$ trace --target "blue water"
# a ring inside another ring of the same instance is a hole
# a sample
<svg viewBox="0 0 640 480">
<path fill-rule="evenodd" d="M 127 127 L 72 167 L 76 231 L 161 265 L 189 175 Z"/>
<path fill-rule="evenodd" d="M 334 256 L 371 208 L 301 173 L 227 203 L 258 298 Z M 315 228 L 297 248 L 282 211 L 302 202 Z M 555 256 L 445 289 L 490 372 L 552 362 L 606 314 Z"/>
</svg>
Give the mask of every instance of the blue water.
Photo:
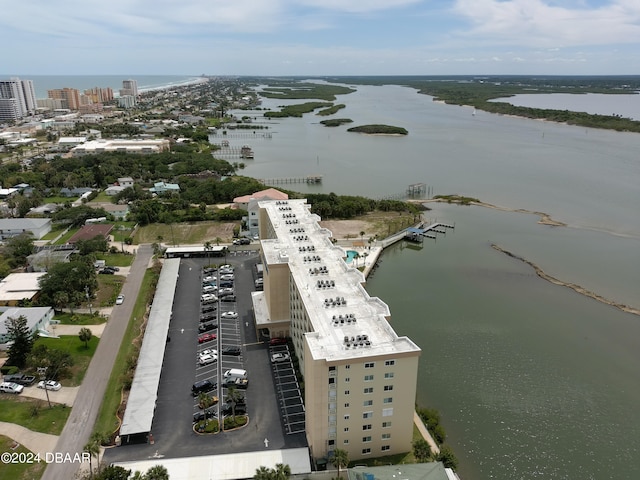
<svg viewBox="0 0 640 480">
<path fill-rule="evenodd" d="M 347 250 L 347 257 L 345 261 L 348 264 L 352 262 L 355 257 L 358 253 L 358 252 L 351 250 Z"/>
</svg>

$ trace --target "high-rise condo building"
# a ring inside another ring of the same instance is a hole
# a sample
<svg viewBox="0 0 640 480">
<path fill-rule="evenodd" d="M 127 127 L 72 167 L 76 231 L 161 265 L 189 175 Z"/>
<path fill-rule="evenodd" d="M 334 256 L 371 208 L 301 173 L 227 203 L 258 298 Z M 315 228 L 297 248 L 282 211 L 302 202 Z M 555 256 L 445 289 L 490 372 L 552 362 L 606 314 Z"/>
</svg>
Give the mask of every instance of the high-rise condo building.
<svg viewBox="0 0 640 480">
<path fill-rule="evenodd" d="M 18 78 L 12 78 L 9 80 L 0 80 L 0 120 L 16 120 L 36 113 L 37 109 L 37 101 L 32 80 L 21 80 Z"/>
<path fill-rule="evenodd" d="M 346 251 L 333 243 L 331 232 L 319 225 L 320 217 L 310 212 L 311 206 L 304 200 L 270 200 L 258 202 L 263 280 L 263 291 L 253 293 L 252 300 L 259 334 L 267 334 L 273 337 L 291 337 L 303 379 L 307 438 L 312 456 L 317 459 L 330 457 L 335 448 L 346 450 L 351 460 L 392 455 L 410 451 L 412 447 L 413 420 L 420 348 L 407 337 L 397 335 L 389 323 L 390 309 L 380 298 L 370 297 L 364 288 L 365 278 L 354 262 L 345 263 Z"/>
<path fill-rule="evenodd" d="M 76 89 L 66 87 L 62 89 L 58 89 L 48 90 L 48 98 L 63 100 L 63 105 L 66 104 L 65 108 L 72 110 L 79 110 L 81 103 L 80 96 L 80 92 Z"/>
<path fill-rule="evenodd" d="M 121 96 L 130 95 L 136 97 L 138 96 L 138 88 L 137 81 L 132 79 L 122 81 L 123 88 L 119 91 Z"/>
</svg>

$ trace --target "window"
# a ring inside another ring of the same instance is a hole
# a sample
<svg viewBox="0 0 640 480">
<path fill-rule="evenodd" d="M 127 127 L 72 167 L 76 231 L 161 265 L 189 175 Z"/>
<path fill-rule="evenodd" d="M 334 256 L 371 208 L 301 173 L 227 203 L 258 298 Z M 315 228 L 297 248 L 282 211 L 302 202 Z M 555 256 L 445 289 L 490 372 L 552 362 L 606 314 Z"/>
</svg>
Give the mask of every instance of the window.
<svg viewBox="0 0 640 480">
<path fill-rule="evenodd" d="M 383 403 L 388 404 L 388 403 L 392 403 L 392 397 L 388 397 L 383 399 Z"/>
<path fill-rule="evenodd" d="M 344 395 L 349 395 L 350 393 L 350 391 L 349 390 L 345 390 Z"/>
<path fill-rule="evenodd" d="M 388 421 L 389 422 L 382 422 L 382 427 L 385 428 L 390 428 L 392 426 L 392 422 Z M 383 416 L 385 416 L 387 415 L 384 415 L 384 411 L 383 414 Z"/>
<path fill-rule="evenodd" d="M 383 445 L 381 448 L 382 451 L 386 451 L 390 450 L 390 446 L 388 445 Z"/>
<path fill-rule="evenodd" d="M 389 439 L 391 438 L 391 434 L 387 433 L 386 434 L 382 434 L 382 439 Z"/>
<path fill-rule="evenodd" d="M 345 369 L 350 369 L 350 365 L 348 363 L 346 366 L 345 364 Z"/>
<path fill-rule="evenodd" d="M 346 382 L 350 382 L 350 378 L 348 377 L 347 377 L 343 380 Z"/>
<path fill-rule="evenodd" d="M 394 378 L 394 372 L 387 372 L 384 374 L 384 378 L 388 379 L 389 378 Z"/>
<path fill-rule="evenodd" d="M 343 442 L 345 445 L 349 443 L 349 440 L 347 439 L 346 438 Z"/>
<path fill-rule="evenodd" d="M 395 365 L 395 360 L 389 360 L 385 361 L 385 366 L 391 366 Z"/>
<path fill-rule="evenodd" d="M 330 385 L 335 383 L 335 378 L 332 377 L 328 379 L 330 381 L 328 382 Z"/>
<path fill-rule="evenodd" d="M 376 363 L 370 362 L 372 363 L 365 363 L 365 368 L 374 368 L 375 364 Z"/>
<path fill-rule="evenodd" d="M 345 414 L 347 415 L 344 415 L 344 420 L 348 420 L 350 419 L 350 415 L 349 414 Z"/>
<path fill-rule="evenodd" d="M 329 372 L 335 372 L 336 368 L 335 366 L 330 366 L 329 368 Z"/>
<path fill-rule="evenodd" d="M 350 403 L 345 403 L 344 406 L 345 408 L 349 408 L 350 407 Z"/>
<path fill-rule="evenodd" d="M 364 380 L 365 381 L 373 381 L 374 377 L 373 375 L 365 375 Z"/>
<path fill-rule="evenodd" d="M 365 419 L 372 418 L 373 416 L 373 412 L 364 412 L 363 415 L 363 419 Z"/>
<path fill-rule="evenodd" d="M 362 449 L 362 454 L 364 455 L 369 454 L 371 453 L 371 449 L 369 448 L 364 448 L 366 449 Z"/>
<path fill-rule="evenodd" d="M 368 425 L 363 425 L 363 430 L 370 430 L 372 429 L 372 425 L 370 424 L 366 424 Z"/>
<path fill-rule="evenodd" d="M 385 385 L 384 387 L 384 391 L 392 391 L 393 389 L 393 385 Z"/>
<path fill-rule="evenodd" d="M 345 427 L 344 430 L 344 432 L 348 432 L 349 431 L 349 427 Z"/>
<path fill-rule="evenodd" d="M 363 406 L 372 406 L 373 404 L 373 400 L 366 400 L 363 402 Z"/>
<path fill-rule="evenodd" d="M 369 387 L 364 389 L 364 393 L 367 394 L 373 393 L 373 387 Z"/>
<path fill-rule="evenodd" d="M 331 446 L 335 445 L 335 440 L 328 440 L 328 445 Z"/>
<path fill-rule="evenodd" d="M 370 442 L 371 442 L 371 436 L 366 436 L 362 438 L 363 443 Z"/>
<path fill-rule="evenodd" d="M 382 415 L 383 417 L 392 416 L 393 414 L 393 408 L 385 408 L 384 410 L 383 408 Z M 390 425 L 391 425 L 390 421 L 389 424 Z"/>
</svg>

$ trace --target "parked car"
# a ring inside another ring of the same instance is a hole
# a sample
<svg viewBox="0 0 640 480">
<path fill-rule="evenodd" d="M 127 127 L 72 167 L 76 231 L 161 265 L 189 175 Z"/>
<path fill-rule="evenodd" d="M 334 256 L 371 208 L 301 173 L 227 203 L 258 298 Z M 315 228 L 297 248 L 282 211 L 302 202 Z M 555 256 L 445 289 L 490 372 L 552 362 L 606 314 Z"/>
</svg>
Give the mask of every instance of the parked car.
<svg viewBox="0 0 640 480">
<path fill-rule="evenodd" d="M 207 312 L 203 314 L 200 315 L 200 319 L 198 320 L 202 323 L 203 322 L 208 322 L 217 319 L 217 315 L 216 311 L 212 311 L 214 312 Z"/>
<path fill-rule="evenodd" d="M 51 380 L 46 380 L 48 381 L 40 381 L 37 386 L 38 388 L 50 390 L 57 391 L 61 389 L 61 384 L 55 381 Z"/>
<path fill-rule="evenodd" d="M 222 348 L 222 355 L 228 355 L 239 356 L 242 352 L 241 347 L 237 346 L 228 346 Z"/>
<path fill-rule="evenodd" d="M 237 312 L 229 311 L 225 312 L 222 312 L 220 315 L 221 318 L 228 319 L 234 319 L 238 318 L 238 316 Z"/>
<path fill-rule="evenodd" d="M 271 362 L 276 363 L 284 362 L 289 360 L 291 358 L 290 357 L 289 353 L 283 352 L 279 352 L 271 355 Z"/>
<path fill-rule="evenodd" d="M 202 293 L 206 294 L 209 293 L 214 293 L 217 289 L 217 287 L 208 285 L 207 285 L 202 288 Z"/>
<path fill-rule="evenodd" d="M 214 282 L 217 281 L 217 277 L 216 276 L 208 275 L 210 276 L 205 276 L 202 280 L 203 284 L 206 283 L 210 282 Z"/>
<path fill-rule="evenodd" d="M 220 288 L 218 295 L 219 297 L 223 297 L 225 296 L 234 294 L 234 289 L 231 287 L 223 287 L 225 288 Z"/>
<path fill-rule="evenodd" d="M 210 322 L 206 322 L 208 323 L 203 323 L 199 325 L 198 329 L 199 333 L 202 333 L 217 329 L 218 325 L 216 323 Z"/>
<path fill-rule="evenodd" d="M 203 411 L 195 412 L 193 415 L 193 423 L 196 423 L 200 421 L 205 420 L 205 418 L 210 418 L 208 419 L 215 418 L 217 415 L 217 409 L 212 407 Z"/>
<path fill-rule="evenodd" d="M 220 287 L 223 288 L 233 288 L 234 284 L 233 281 L 225 280 L 227 281 L 221 281 L 220 283 Z"/>
<path fill-rule="evenodd" d="M 13 382 L 2 382 L 0 385 L 0 392 L 7 393 L 15 394 L 19 394 L 24 390 L 24 386 Z"/>
<path fill-rule="evenodd" d="M 207 333 L 201 334 L 203 335 L 198 336 L 198 342 L 199 344 L 214 340 L 217 338 L 216 334 Z"/>
<path fill-rule="evenodd" d="M 193 384 L 192 389 L 192 394 L 195 398 L 198 395 L 203 392 L 208 392 L 213 390 L 217 388 L 217 384 L 213 383 L 209 380 L 203 380 L 197 382 Z"/>
<path fill-rule="evenodd" d="M 234 294 L 232 295 L 227 295 L 221 298 L 221 302 L 235 302 L 236 300 L 236 295 Z"/>
<path fill-rule="evenodd" d="M 200 354 L 199 359 L 199 364 L 202 366 L 207 365 L 216 361 L 217 361 L 217 355 L 207 354 Z"/>
<path fill-rule="evenodd" d="M 221 411 L 223 415 L 230 415 L 233 413 L 233 409 L 231 403 L 227 402 L 225 402 L 225 403 L 221 405 Z M 246 405 L 245 403 L 237 402 L 235 406 L 235 413 L 241 415 L 246 413 Z"/>
<path fill-rule="evenodd" d="M 285 345 L 288 343 L 288 339 L 287 338 L 277 337 L 269 340 L 269 344 L 270 346 L 281 345 Z"/>
<path fill-rule="evenodd" d="M 230 378 L 225 380 L 223 386 L 228 388 L 232 386 L 238 389 L 247 389 L 249 380 L 246 378 Z"/>
<path fill-rule="evenodd" d="M 220 281 L 233 281 L 235 278 L 233 274 L 225 274 L 220 276 Z"/>
<path fill-rule="evenodd" d="M 201 296 L 201 301 L 203 304 L 206 303 L 212 303 L 217 302 L 218 298 L 217 296 L 213 294 L 206 293 L 202 295 Z"/>
<path fill-rule="evenodd" d="M 241 238 L 233 240 L 233 245 L 249 245 L 251 242 L 252 241 L 248 238 Z"/>
<path fill-rule="evenodd" d="M 201 312 L 204 313 L 215 311 L 217 310 L 217 305 L 215 304 L 203 304 L 201 308 Z"/>
<path fill-rule="evenodd" d="M 217 271 L 217 267 L 213 266 L 202 269 L 204 270 L 203 271 L 203 274 L 208 275 L 215 273 Z"/>
<path fill-rule="evenodd" d="M 111 275 L 115 274 L 115 270 L 104 268 L 106 269 L 102 269 L 97 273 L 101 274 L 104 274 Z"/>
<path fill-rule="evenodd" d="M 12 374 L 4 376 L 3 381 L 10 383 L 14 383 L 25 386 L 28 386 L 34 383 L 36 379 L 36 377 L 32 375 L 28 375 L 21 373 L 15 373 L 17 374 Z"/>
<path fill-rule="evenodd" d="M 120 305 L 124 303 L 125 296 L 123 294 L 119 294 L 117 298 L 115 303 L 116 305 Z"/>
</svg>

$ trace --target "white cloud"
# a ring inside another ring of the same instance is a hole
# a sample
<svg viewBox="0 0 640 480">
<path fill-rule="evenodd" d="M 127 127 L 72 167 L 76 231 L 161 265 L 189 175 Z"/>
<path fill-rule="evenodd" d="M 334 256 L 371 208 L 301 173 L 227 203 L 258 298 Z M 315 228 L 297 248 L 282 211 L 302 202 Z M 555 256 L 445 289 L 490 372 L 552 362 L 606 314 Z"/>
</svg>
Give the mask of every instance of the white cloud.
<svg viewBox="0 0 640 480">
<path fill-rule="evenodd" d="M 309 7 L 340 12 L 359 13 L 369 12 L 393 9 L 421 3 L 423 0 L 299 0 L 290 3 L 299 4 Z"/>
<path fill-rule="evenodd" d="M 487 44 L 522 45 L 539 48 L 556 48 L 560 46 L 627 44 L 640 42 L 640 3 L 636 0 L 613 0 L 602 6 L 590 8 L 583 6 L 574 8 L 559 6 L 557 2 L 552 2 L 541 0 L 455 0 L 454 11 L 472 25 L 471 29 L 465 32 L 459 32 L 460 35 Z"/>
</svg>

